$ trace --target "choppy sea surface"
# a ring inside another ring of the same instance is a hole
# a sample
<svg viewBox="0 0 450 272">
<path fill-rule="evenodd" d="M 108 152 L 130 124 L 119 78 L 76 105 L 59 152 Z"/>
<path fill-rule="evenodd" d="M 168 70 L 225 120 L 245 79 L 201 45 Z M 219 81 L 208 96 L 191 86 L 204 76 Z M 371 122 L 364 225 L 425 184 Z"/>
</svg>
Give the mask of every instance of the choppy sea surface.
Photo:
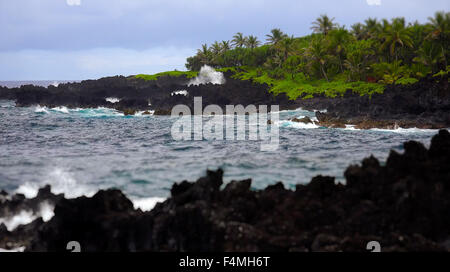
<svg viewBox="0 0 450 272">
<path fill-rule="evenodd" d="M 0 86 L 2 86 L 10 88 L 14 88 L 19 87 L 23 85 L 32 85 L 46 87 L 51 86 L 49 85 L 57 86 L 62 83 L 77 82 L 81 81 L 79 80 L 42 80 L 38 81 L 34 80 L 25 80 L 21 81 L 0 81 Z"/>
<path fill-rule="evenodd" d="M 287 121 L 292 117 L 307 116 L 313 117 L 315 113 L 299 109 L 280 112 L 279 132 L 280 138 L 279 148 L 275 151 L 260 151 L 261 141 L 227 141 L 223 140 L 175 141 L 171 135 L 171 126 L 178 119 L 167 116 L 126 116 L 114 110 L 105 108 L 89 109 L 69 109 L 62 107 L 51 109 L 39 106 L 22 108 L 15 107 L 14 102 L 2 100 L 0 106 L 0 188 L 10 192 L 20 192 L 31 198 L 36 194 L 38 188 L 49 183 L 55 193 L 65 193 L 68 198 L 93 194 L 100 189 L 115 187 L 123 190 L 139 207 L 152 206 L 154 202 L 168 197 L 173 183 L 185 180 L 193 181 L 205 174 L 206 169 L 223 168 L 225 181 L 253 178 L 253 188 L 262 188 L 281 180 L 287 188 L 294 188 L 296 184 L 309 182 L 311 178 L 319 174 L 335 176 L 338 181 L 344 181 L 343 172 L 349 164 L 359 163 L 362 159 L 372 154 L 384 162 L 391 149 L 402 151 L 402 142 L 409 140 L 416 140 L 428 145 L 436 130 L 405 129 L 383 130 L 330 129 Z"/>
</svg>

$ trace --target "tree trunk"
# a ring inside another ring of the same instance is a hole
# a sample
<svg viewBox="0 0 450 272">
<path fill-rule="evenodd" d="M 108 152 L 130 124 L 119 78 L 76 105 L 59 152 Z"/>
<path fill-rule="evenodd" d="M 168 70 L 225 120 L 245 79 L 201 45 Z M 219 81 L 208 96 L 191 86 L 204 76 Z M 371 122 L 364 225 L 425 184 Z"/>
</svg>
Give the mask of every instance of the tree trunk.
<svg viewBox="0 0 450 272">
<path fill-rule="evenodd" d="M 328 78 L 324 69 L 323 65 L 321 65 L 321 69 L 324 76 L 327 81 L 328 82 L 329 82 Z"/>
</svg>

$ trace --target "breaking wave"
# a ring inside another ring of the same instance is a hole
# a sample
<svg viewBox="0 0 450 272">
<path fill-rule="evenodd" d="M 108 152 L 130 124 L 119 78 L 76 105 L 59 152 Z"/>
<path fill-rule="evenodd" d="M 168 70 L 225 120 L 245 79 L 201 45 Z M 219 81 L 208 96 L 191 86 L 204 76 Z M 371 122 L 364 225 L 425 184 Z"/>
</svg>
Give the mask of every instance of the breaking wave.
<svg viewBox="0 0 450 272">
<path fill-rule="evenodd" d="M 37 182 L 33 183 L 27 182 L 21 185 L 16 189 L 15 193 L 20 193 L 24 195 L 28 198 L 32 198 L 36 197 L 39 189 L 47 184 L 51 186 L 51 191 L 55 194 L 59 194 L 64 193 L 66 198 L 74 198 L 85 195 L 86 196 L 90 196 L 94 195 L 97 189 L 89 187 L 86 185 L 77 181 L 69 172 L 60 168 L 56 168 L 52 170 L 42 182 Z"/>
<path fill-rule="evenodd" d="M 140 209 L 143 211 L 150 211 L 157 203 L 165 201 L 165 198 L 157 197 L 150 197 L 148 198 L 143 198 L 133 199 L 131 200 L 133 204 L 135 209 Z"/>
<path fill-rule="evenodd" d="M 67 198 L 76 198 L 81 196 L 92 197 L 100 188 L 96 186 L 90 186 L 84 183 L 77 181 L 71 174 L 71 173 L 61 168 L 54 168 L 42 182 L 36 183 L 32 183 L 28 182 L 21 185 L 16 189 L 15 193 L 21 193 L 27 198 L 33 198 L 37 196 L 39 188 L 50 184 L 52 193 L 57 194 L 63 194 Z M 53 215 L 53 207 L 49 207 L 47 202 L 47 206 L 42 206 L 39 214 L 37 214 L 27 211 L 23 211 L 15 217 L 8 220 L 8 224 L 13 228 L 22 224 L 28 224 L 38 217 L 42 217 L 44 221 L 48 221 Z M 139 208 L 143 211 L 149 211 L 159 202 L 163 202 L 166 198 L 158 197 L 136 198 L 130 197 L 130 199 L 133 203 L 136 210 Z M 2 222 L 0 218 L 0 220 L 0 225 Z"/>
<path fill-rule="evenodd" d="M 188 94 L 187 90 L 177 90 L 179 91 L 175 91 L 171 93 L 171 96 L 178 95 L 182 95 L 187 96 Z"/>
<path fill-rule="evenodd" d="M 278 127 L 287 128 L 308 129 L 315 129 L 321 127 L 313 123 L 308 123 L 296 122 L 288 120 L 281 120 L 277 122 L 274 124 L 280 126 Z"/>
<path fill-rule="evenodd" d="M 120 101 L 121 99 L 113 97 L 109 97 L 104 99 L 106 100 L 106 101 L 114 104 L 115 103 L 121 102 Z"/>
<path fill-rule="evenodd" d="M 6 249 L 0 248 L 0 252 L 22 252 L 26 249 L 25 248 L 24 246 L 20 247 L 11 249 Z"/>
<path fill-rule="evenodd" d="M 54 207 L 47 202 L 44 202 L 40 204 L 40 208 L 37 213 L 33 213 L 33 211 L 27 210 L 23 210 L 16 214 L 12 216 L 5 218 L 0 218 L 0 224 L 4 224 L 9 232 L 21 225 L 25 225 L 30 223 L 36 219 L 42 216 L 42 220 L 45 222 L 49 221 L 54 215 Z"/>
<path fill-rule="evenodd" d="M 70 109 L 64 106 L 50 108 L 43 106 L 38 105 L 35 108 L 34 112 L 40 114 L 48 114 L 52 113 L 67 114 L 75 114 L 79 115 L 83 117 L 105 117 L 124 116 L 124 114 L 114 109 L 102 107 L 94 108 L 80 108 Z"/>
<path fill-rule="evenodd" d="M 405 128 L 397 127 L 399 128 L 391 129 L 384 129 L 374 128 L 370 129 L 370 131 L 385 132 L 391 132 L 403 134 L 407 134 L 426 133 L 431 133 L 433 134 L 438 132 L 440 130 L 438 129 L 428 129 L 410 128 Z"/>
<path fill-rule="evenodd" d="M 188 86 L 195 85 L 205 84 L 209 83 L 216 84 L 224 84 L 225 82 L 225 78 L 222 72 L 218 72 L 213 68 L 209 66 L 205 65 L 200 69 L 198 76 L 189 81 Z"/>
</svg>

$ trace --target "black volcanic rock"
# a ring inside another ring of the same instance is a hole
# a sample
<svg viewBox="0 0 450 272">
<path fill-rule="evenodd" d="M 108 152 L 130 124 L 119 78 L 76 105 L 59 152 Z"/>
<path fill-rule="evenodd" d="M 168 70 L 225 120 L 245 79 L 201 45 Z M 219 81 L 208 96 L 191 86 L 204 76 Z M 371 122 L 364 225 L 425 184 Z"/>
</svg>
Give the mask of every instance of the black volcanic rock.
<svg viewBox="0 0 450 272">
<path fill-rule="evenodd" d="M 450 128 L 450 94 L 447 77 L 439 78 L 427 77 L 414 84 L 408 85 L 388 85 L 383 94 L 374 94 L 370 97 L 360 95 L 349 90 L 341 97 L 331 98 L 327 97 L 323 94 L 316 94 L 313 98 L 305 99 L 301 97 L 294 101 L 290 100 L 284 93 L 275 96 L 269 92 L 269 87 L 265 84 L 258 84 L 248 80 L 240 80 L 232 78 L 230 73 L 225 73 L 226 81 L 224 85 L 205 84 L 188 86 L 189 79 L 184 76 L 176 77 L 162 76 L 155 80 L 146 81 L 132 76 L 126 77 L 121 76 L 101 78 L 97 80 L 87 80 L 77 83 L 67 83 L 46 88 L 30 85 L 10 89 L 0 87 L 0 99 L 10 99 L 15 100 L 17 106 L 24 106 L 37 105 L 52 107 L 59 106 L 66 106 L 70 108 L 105 107 L 113 108 L 126 113 L 131 113 L 139 111 L 155 110 L 155 115 L 170 115 L 172 109 L 175 105 L 182 104 L 187 105 L 193 113 L 194 97 L 202 97 L 202 103 L 203 109 L 208 105 L 220 105 L 224 111 L 226 105 L 279 105 L 281 110 L 292 109 L 300 107 L 309 110 L 320 110 L 327 109 L 326 113 L 316 113 L 319 121 L 322 126 L 343 128 L 347 124 L 352 124 L 361 129 L 378 128 L 386 128 L 390 129 L 399 127 L 408 128 L 412 127 L 427 128 Z M 104 100 L 109 97 L 114 97 L 120 99 L 116 104 Z M 188 92 L 187 96 L 172 93 L 183 89 Z"/>
<path fill-rule="evenodd" d="M 80 241 L 82 251 L 365 251 L 368 241 L 379 241 L 382 251 L 449 251 L 450 237 L 450 133 L 442 129 L 432 140 L 429 151 L 420 143 L 412 141 L 404 143 L 405 153 L 391 152 L 384 167 L 372 156 L 363 160 L 361 165 L 352 165 L 345 170 L 346 184 L 336 184 L 333 177 L 321 176 L 314 177 L 310 183 L 297 185 L 295 191 L 285 189 L 281 182 L 261 190 L 251 190 L 251 180 L 231 181 L 223 189 L 222 170 L 210 171 L 194 183 L 185 181 L 173 185 L 171 192 L 172 196 L 149 212 L 134 209 L 132 203 L 118 190 L 99 191 L 93 198 L 60 199 L 56 204 L 54 217 L 47 223 L 35 222 L 23 227 L 29 229 L 33 227 L 35 231 L 15 234 L 27 245 L 27 251 L 65 251 L 67 241 Z M 0 227 L 0 233 L 6 232 Z"/>
<path fill-rule="evenodd" d="M 49 209 L 64 198 L 63 195 L 56 195 L 51 192 L 50 185 L 39 189 L 37 196 L 31 199 L 25 198 L 25 195 L 19 194 L 9 195 L 5 192 L 0 193 L 0 218 L 10 219 L 14 216 L 19 214 L 22 212 L 26 212 L 35 217 L 40 217 L 26 225 L 20 225 L 16 228 L 14 230 L 8 231 L 4 224 L 0 224 L 0 248 L 11 249 L 29 245 L 37 230 L 44 223 L 41 217 L 41 212 L 44 204 Z"/>
<path fill-rule="evenodd" d="M 316 113 L 318 119 L 321 125 L 329 127 L 343 127 L 343 124 L 352 124 L 361 129 L 378 128 L 385 128 L 392 129 L 397 127 L 408 128 L 415 127 L 433 129 L 450 127 L 450 92 L 448 88 L 448 78 L 445 77 L 439 80 L 435 78 L 430 77 L 421 79 L 418 83 L 407 85 L 388 85 L 382 94 L 373 94 L 371 97 L 367 96 L 361 96 L 349 90 L 343 97 L 329 98 L 323 95 L 319 95 L 311 99 L 298 99 L 297 102 L 302 108 L 309 110 L 318 110 L 327 109 L 327 113 Z"/>
<path fill-rule="evenodd" d="M 257 105 L 279 105 L 283 109 L 295 108 L 295 102 L 289 100 L 285 94 L 274 96 L 269 93 L 267 85 L 254 84 L 249 81 L 242 81 L 227 77 L 224 85 L 205 84 L 188 86 L 189 79 L 184 76 L 176 77 L 162 76 L 155 80 L 148 81 L 132 77 L 115 76 L 103 78 L 96 80 L 87 80 L 76 83 L 66 83 L 46 88 L 32 85 L 26 85 L 16 88 L 9 89 L 5 88 L 0 88 L 0 99 L 14 99 L 17 106 L 25 106 L 38 105 L 51 107 L 60 106 L 66 106 L 70 108 L 107 107 L 126 112 L 141 110 L 155 110 L 157 114 L 169 114 L 174 106 L 180 104 L 188 105 L 193 113 L 193 96 L 202 96 L 203 107 L 214 104 L 221 106 L 224 110 L 226 105 L 236 105 L 241 104 L 245 106 L 252 104 Z M 187 90 L 188 96 L 172 94 L 172 93 L 181 90 Z M 121 99 L 116 103 L 112 103 L 105 100 L 110 97 Z"/>
<path fill-rule="evenodd" d="M 136 241 L 134 235 L 136 227 L 134 223 L 142 213 L 138 211 L 134 211 L 133 204 L 118 190 L 102 190 L 95 194 L 92 198 L 82 197 L 75 199 L 63 199 L 56 204 L 54 212 L 56 216 L 48 223 L 41 226 L 31 245 L 27 250 L 38 251 L 57 251 L 65 250 L 67 243 L 74 240 L 80 242 L 83 247 L 83 251 L 114 251 L 133 250 L 133 245 Z"/>
</svg>

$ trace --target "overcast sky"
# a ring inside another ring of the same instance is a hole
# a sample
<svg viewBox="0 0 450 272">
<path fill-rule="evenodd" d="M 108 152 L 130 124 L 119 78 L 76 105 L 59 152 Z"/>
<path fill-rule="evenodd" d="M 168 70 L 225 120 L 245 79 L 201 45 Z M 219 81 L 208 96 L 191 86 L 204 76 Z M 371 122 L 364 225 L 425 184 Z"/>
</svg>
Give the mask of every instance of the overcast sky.
<svg viewBox="0 0 450 272">
<path fill-rule="evenodd" d="M 211 43 L 217 40 L 229 40 L 235 32 L 257 35 L 262 41 L 271 28 L 280 28 L 289 34 L 300 36 L 310 33 L 311 22 L 323 12 L 334 18 L 341 25 L 349 26 L 370 17 L 389 18 L 402 15 L 409 21 L 418 20 L 423 23 L 438 10 L 449 11 L 450 0 L 316 0 L 312 1 L 292 0 L 40 0 L 0 0 L 0 80 L 83 79 L 122 74 L 153 73 L 172 69 L 185 70 L 184 66 L 186 57 L 193 55 L 202 43 Z"/>
</svg>

